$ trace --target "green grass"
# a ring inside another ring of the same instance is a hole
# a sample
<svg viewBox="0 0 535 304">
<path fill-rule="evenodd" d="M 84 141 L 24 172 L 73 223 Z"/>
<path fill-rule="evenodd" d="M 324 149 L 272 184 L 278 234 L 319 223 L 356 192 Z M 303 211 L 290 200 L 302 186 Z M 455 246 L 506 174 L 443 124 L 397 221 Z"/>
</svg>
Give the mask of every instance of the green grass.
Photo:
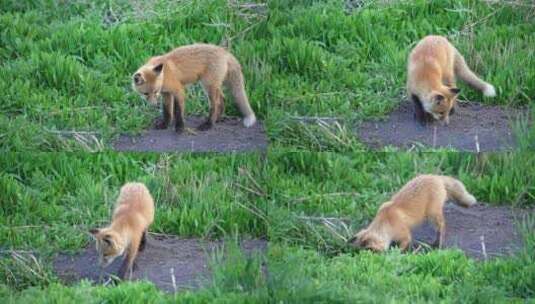
<svg viewBox="0 0 535 304">
<path fill-rule="evenodd" d="M 523 303 L 535 297 L 534 281 L 535 271 L 531 266 L 535 260 L 532 242 L 525 252 L 514 258 L 482 262 L 472 260 L 459 251 L 453 250 L 436 251 L 424 254 L 402 254 L 397 249 L 381 255 L 368 252 L 353 254 L 346 253 L 331 257 L 327 257 L 313 250 L 283 245 L 271 245 L 269 262 L 272 275 L 270 279 L 270 288 L 274 302 L 295 303 L 435 303 Z"/>
<path fill-rule="evenodd" d="M 233 1 L 124 1 L 76 1 L 65 4 L 55 1 L 15 1 L 3 0 L 0 12 L 0 63 L 0 88 L 3 92 L 0 104 L 0 143 L 3 150 L 62 150 L 99 150 L 109 148 L 112 139 L 120 133 L 135 133 L 147 128 L 159 110 L 148 105 L 130 89 L 131 74 L 150 56 L 163 53 L 177 46 L 195 42 L 220 43 L 230 40 L 230 49 L 241 61 L 251 102 L 259 117 L 266 121 L 268 135 L 274 147 L 293 150 L 352 151 L 365 149 L 351 127 L 362 118 L 383 117 L 404 99 L 406 55 L 417 40 L 430 33 L 447 35 L 466 57 L 471 68 L 498 88 L 498 98 L 483 99 L 481 94 L 462 85 L 462 98 L 492 104 L 533 107 L 535 92 L 535 21 L 535 10 L 529 1 L 498 2 L 465 0 L 415 1 L 303 1 L 269 1 L 266 6 L 249 7 Z M 197 85 L 188 96 L 187 113 L 207 114 L 207 100 Z M 301 123 L 303 117 L 333 117 L 340 120 L 340 126 L 322 126 L 315 122 Z M 521 137 L 535 134 L 535 128 L 525 126 Z M 228 106 L 229 115 L 239 115 L 234 106 Z M 522 147 L 533 147 L 531 140 Z"/>
</svg>

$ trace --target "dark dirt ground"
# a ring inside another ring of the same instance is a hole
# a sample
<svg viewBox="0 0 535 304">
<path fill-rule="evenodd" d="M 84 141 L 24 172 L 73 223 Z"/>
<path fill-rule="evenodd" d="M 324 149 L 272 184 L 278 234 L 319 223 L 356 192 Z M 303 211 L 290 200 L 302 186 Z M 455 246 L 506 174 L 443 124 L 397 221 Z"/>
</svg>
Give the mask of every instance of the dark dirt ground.
<svg viewBox="0 0 535 304">
<path fill-rule="evenodd" d="M 511 126 L 511 122 L 516 120 L 520 111 L 497 106 L 489 106 L 472 102 L 458 103 L 455 113 L 451 116 L 449 126 L 444 126 L 438 122 L 428 123 L 425 127 L 414 119 L 414 107 L 412 103 L 405 101 L 383 121 L 365 121 L 357 128 L 357 132 L 362 141 L 374 148 L 379 148 L 390 145 L 405 148 L 410 148 L 419 144 L 429 147 L 453 148 L 463 151 L 477 151 L 475 137 L 478 136 L 479 146 L 480 151 L 511 150 L 515 145 L 515 140 Z"/>
<path fill-rule="evenodd" d="M 487 257 L 490 258 L 510 255 L 518 251 L 522 246 L 522 236 L 520 232 L 517 228 L 517 224 L 522 221 L 522 216 L 526 214 L 526 210 L 516 209 L 505 207 L 488 206 L 483 203 L 467 208 L 460 207 L 451 203 L 447 203 L 444 210 L 446 219 L 446 238 L 445 247 L 458 248 L 462 250 L 469 256 L 478 259 L 484 259 L 482 248 L 481 236 L 483 236 Z M 418 228 L 413 231 L 413 239 L 425 243 L 432 244 L 436 237 L 434 226 L 427 223 Z M 418 242 L 414 242 L 413 246 L 417 246 Z"/>
<path fill-rule="evenodd" d="M 138 255 L 136 268 L 133 273 L 133 280 L 140 279 L 145 279 L 152 282 L 161 289 L 168 292 L 174 291 L 171 275 L 171 268 L 174 268 L 175 282 L 178 291 L 188 289 L 194 289 L 202 287 L 209 283 L 211 275 L 209 262 L 216 249 L 221 249 L 224 244 L 220 241 L 208 241 L 197 239 L 184 239 L 151 235 L 148 238 L 145 250 Z M 99 282 L 99 274 L 98 259 L 94 244 L 90 244 L 84 251 L 75 255 L 59 254 L 54 261 L 54 269 L 59 278 L 66 283 L 76 282 L 85 279 L 95 282 Z M 256 252 L 261 255 L 265 255 L 267 248 L 267 242 L 263 240 L 245 240 L 240 243 L 241 251 L 247 256 L 251 256 Z M 110 274 L 116 274 L 122 262 L 122 258 L 118 258 L 105 269 L 104 282 L 108 279 Z"/>
<path fill-rule="evenodd" d="M 234 117 L 226 117 L 221 121 L 216 123 L 214 127 L 207 131 L 199 131 L 195 129 L 203 123 L 206 118 L 202 117 L 193 116 L 186 118 L 186 127 L 194 130 L 195 134 L 189 134 L 185 130 L 183 134 L 177 134 L 172 126 L 165 130 L 150 129 L 137 136 L 121 135 L 113 144 L 114 149 L 118 151 L 157 152 L 221 152 L 266 150 L 268 143 L 262 123 L 259 121 L 254 125 L 248 128 L 244 127 L 240 118 Z"/>
</svg>

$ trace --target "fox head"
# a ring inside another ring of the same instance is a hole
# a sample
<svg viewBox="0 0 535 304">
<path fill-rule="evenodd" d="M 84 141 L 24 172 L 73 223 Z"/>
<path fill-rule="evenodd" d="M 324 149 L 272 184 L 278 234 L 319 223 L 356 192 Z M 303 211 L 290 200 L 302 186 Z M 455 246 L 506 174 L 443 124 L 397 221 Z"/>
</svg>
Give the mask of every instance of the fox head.
<svg viewBox="0 0 535 304">
<path fill-rule="evenodd" d="M 371 250 L 375 252 L 381 252 L 387 249 L 385 242 L 381 239 L 375 234 L 371 232 L 366 229 L 360 231 L 353 237 L 348 241 L 352 246 L 362 249 L 366 249 Z"/>
<path fill-rule="evenodd" d="M 101 267 L 105 267 L 112 263 L 115 258 L 122 255 L 124 253 L 126 245 L 122 237 L 115 231 L 114 231 L 109 228 L 94 228 L 89 231 L 92 236 L 96 242 L 96 249 L 99 256 L 99 263 Z"/>
<path fill-rule="evenodd" d="M 432 115 L 434 119 L 444 122 L 445 124 L 449 124 L 449 116 L 452 109 L 456 103 L 457 96 L 460 92 L 459 88 L 445 86 L 437 90 L 433 90 L 427 97 L 423 104 L 425 111 Z"/>
<path fill-rule="evenodd" d="M 132 77 L 132 85 L 133 89 L 137 92 L 149 102 L 155 105 L 158 103 L 158 97 L 159 97 L 163 82 L 163 63 L 156 65 L 145 65 L 138 70 Z"/>
</svg>

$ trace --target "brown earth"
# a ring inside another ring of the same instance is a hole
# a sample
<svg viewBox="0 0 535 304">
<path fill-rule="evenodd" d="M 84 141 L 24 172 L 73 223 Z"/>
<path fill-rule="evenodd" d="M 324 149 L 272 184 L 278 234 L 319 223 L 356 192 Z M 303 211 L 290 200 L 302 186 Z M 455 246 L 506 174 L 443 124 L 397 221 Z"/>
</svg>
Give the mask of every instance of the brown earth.
<svg viewBox="0 0 535 304">
<path fill-rule="evenodd" d="M 245 151 L 266 151 L 268 142 L 262 123 L 259 121 L 254 125 L 248 128 L 244 127 L 240 118 L 231 117 L 225 118 L 221 121 L 216 123 L 212 129 L 205 131 L 199 131 L 195 129 L 203 123 L 206 118 L 194 116 L 186 118 L 186 127 L 193 131 L 186 130 L 181 134 L 177 134 L 172 126 L 165 130 L 152 129 L 144 131 L 141 135 L 137 136 L 121 135 L 113 144 L 114 149 L 118 151 L 157 152 L 222 152 Z"/>
<path fill-rule="evenodd" d="M 224 243 L 220 241 L 209 241 L 198 239 L 182 239 L 173 237 L 149 235 L 145 250 L 139 253 L 136 263 L 136 267 L 133 273 L 133 280 L 145 279 L 152 282 L 159 288 L 168 292 L 174 292 L 171 270 L 173 268 L 176 290 L 195 289 L 205 286 L 210 282 L 211 276 L 210 263 L 212 255 L 224 248 Z M 75 255 L 63 254 L 58 254 L 54 261 L 54 269 L 59 278 L 66 283 L 77 282 L 83 279 L 87 279 L 93 282 L 99 282 L 100 272 L 97 261 L 98 257 L 93 243 L 81 252 Z M 257 253 L 264 256 L 267 249 L 267 242 L 263 240 L 245 240 L 240 243 L 240 247 L 245 256 L 250 256 Z M 108 281 L 111 275 L 116 275 L 122 262 L 121 258 L 117 258 L 113 263 L 106 268 L 103 274 L 101 283 Z"/>
<path fill-rule="evenodd" d="M 518 251 L 522 248 L 522 236 L 520 232 L 517 228 L 517 224 L 521 222 L 524 215 L 533 211 L 524 210 L 505 207 L 490 206 L 485 204 L 480 204 L 467 208 L 460 207 L 451 203 L 445 205 L 446 231 L 446 237 L 445 248 L 458 248 L 462 250 L 469 256 L 478 259 L 484 259 L 483 246 L 483 242 L 487 258 L 510 255 Z M 413 239 L 417 240 L 414 245 L 417 246 L 418 241 L 428 244 L 432 244 L 436 236 L 434 226 L 429 224 L 425 224 L 413 231 Z"/>
<path fill-rule="evenodd" d="M 511 125 L 518 117 L 521 111 L 497 106 L 489 106 L 471 102 L 459 103 L 454 114 L 450 118 L 450 125 L 444 126 L 438 122 L 429 123 L 425 126 L 416 121 L 414 117 L 414 106 L 405 100 L 395 111 L 390 114 L 386 120 L 378 121 L 365 121 L 358 126 L 357 132 L 362 141 L 374 148 L 381 148 L 387 146 L 394 146 L 404 148 L 409 148 L 421 145 L 432 147 L 454 148 L 463 151 L 476 151 L 476 134 L 479 142 L 479 151 L 512 150 L 515 146 L 515 141 Z"/>
</svg>

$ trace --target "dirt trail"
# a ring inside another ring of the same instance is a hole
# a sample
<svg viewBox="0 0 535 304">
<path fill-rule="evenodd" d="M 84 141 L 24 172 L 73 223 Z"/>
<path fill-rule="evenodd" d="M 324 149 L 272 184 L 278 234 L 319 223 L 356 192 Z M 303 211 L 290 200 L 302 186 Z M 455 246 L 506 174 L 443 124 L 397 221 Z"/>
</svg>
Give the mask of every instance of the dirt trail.
<svg viewBox="0 0 535 304">
<path fill-rule="evenodd" d="M 198 131 L 194 129 L 204 122 L 205 117 L 188 117 L 186 120 L 186 127 L 193 129 L 196 134 L 188 134 L 186 130 L 183 134 L 177 134 L 172 126 L 165 130 L 150 129 L 137 136 L 121 135 L 113 144 L 114 149 L 118 151 L 159 152 L 218 152 L 251 151 L 266 150 L 268 143 L 262 123 L 259 121 L 253 126 L 246 128 L 242 125 L 241 119 L 237 118 L 225 118 L 220 122 L 216 123 L 214 127 L 207 131 Z"/>
<path fill-rule="evenodd" d="M 451 116 L 449 126 L 444 126 L 437 122 L 423 126 L 414 119 L 414 109 L 411 103 L 404 101 L 396 110 L 392 112 L 385 121 L 365 121 L 357 128 L 357 132 L 362 141 L 374 148 L 379 148 L 390 145 L 405 148 L 421 145 L 433 147 L 455 148 L 462 151 L 476 151 L 476 134 L 478 139 L 480 151 L 512 150 L 515 146 L 515 141 L 511 123 L 517 120 L 521 111 L 497 106 L 488 106 L 472 102 L 460 103 L 456 108 L 456 112 Z"/>
<path fill-rule="evenodd" d="M 521 222 L 523 216 L 532 211 L 502 207 L 491 206 L 484 204 L 479 204 L 469 208 L 463 208 L 448 202 L 445 207 L 446 227 L 446 238 L 445 247 L 458 248 L 464 251 L 467 255 L 477 259 L 484 259 L 481 237 L 483 236 L 486 253 L 488 258 L 510 255 L 518 251 L 522 246 L 522 237 L 517 228 L 517 224 Z M 433 226 L 429 224 L 425 224 L 413 231 L 413 239 L 429 244 L 435 240 L 436 234 Z"/>
<path fill-rule="evenodd" d="M 165 237 L 150 235 L 145 250 L 138 256 L 137 267 L 133 273 L 133 279 L 147 279 L 163 290 L 170 292 L 174 291 L 171 275 L 171 269 L 174 269 L 175 282 L 177 290 L 192 289 L 200 288 L 210 281 L 211 275 L 209 267 L 210 259 L 215 250 L 221 249 L 224 244 L 220 241 L 206 241 L 198 239 L 183 239 L 171 237 Z M 97 263 L 98 259 L 94 244 L 90 244 L 86 249 L 75 255 L 59 254 L 54 260 L 54 268 L 59 278 L 68 283 L 87 279 L 97 283 L 99 279 L 99 268 Z M 240 243 L 240 247 L 246 256 L 250 256 L 256 252 L 263 255 L 267 249 L 267 242 L 263 240 L 245 240 Z M 110 274 L 116 274 L 121 264 L 121 259 L 117 258 L 105 271 L 104 280 L 108 279 Z"/>
</svg>

